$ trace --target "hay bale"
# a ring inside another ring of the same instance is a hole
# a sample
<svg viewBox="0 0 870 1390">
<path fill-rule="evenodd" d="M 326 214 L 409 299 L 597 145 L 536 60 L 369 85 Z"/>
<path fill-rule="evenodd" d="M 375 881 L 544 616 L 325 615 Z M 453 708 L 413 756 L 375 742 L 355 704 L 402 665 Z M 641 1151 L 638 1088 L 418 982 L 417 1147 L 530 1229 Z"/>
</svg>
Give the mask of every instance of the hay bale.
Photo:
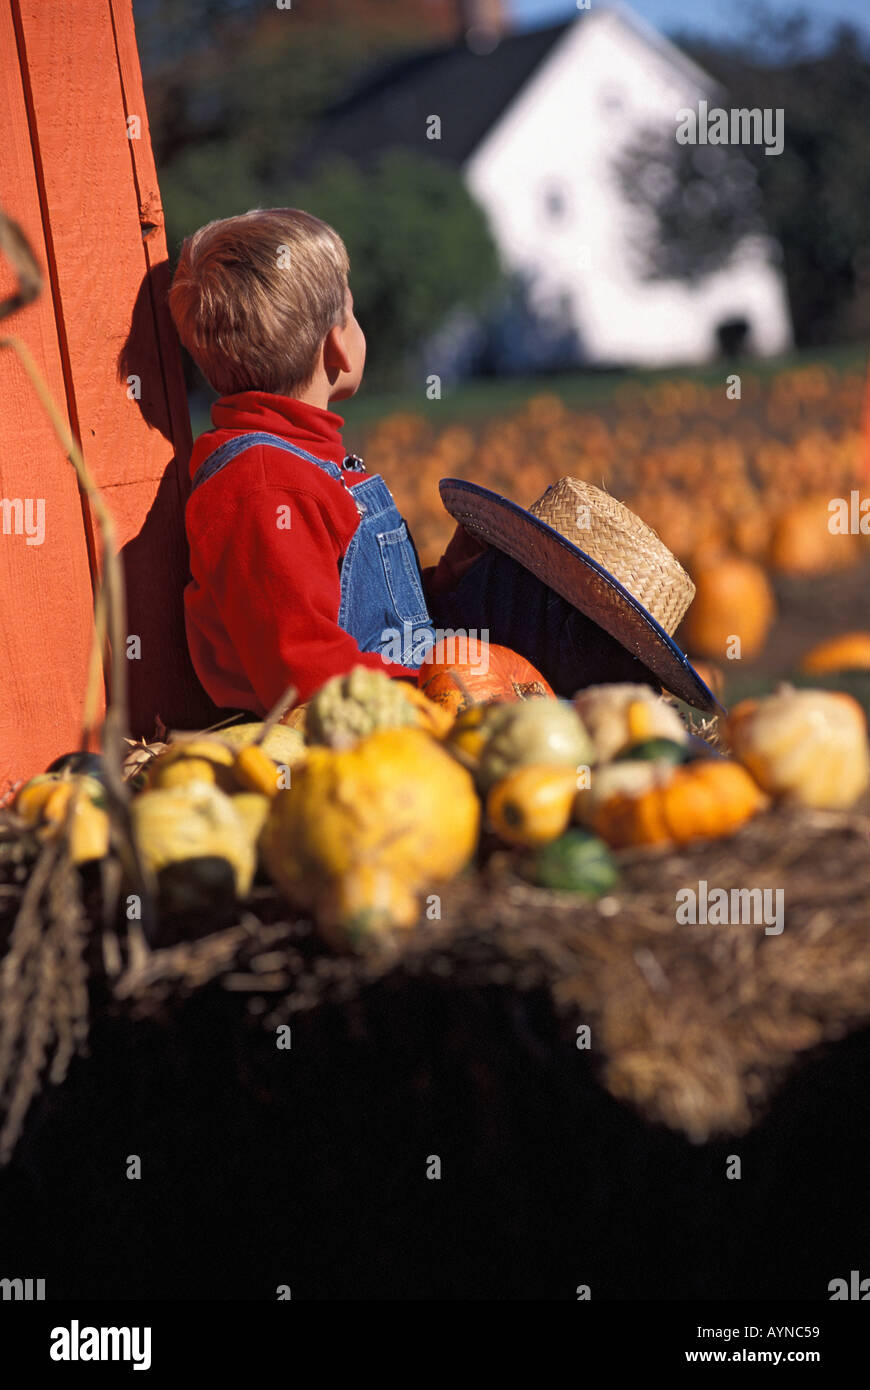
<svg viewBox="0 0 870 1390">
<path fill-rule="evenodd" d="M 457 882 L 443 896 L 442 919 L 410 935 L 399 957 L 341 959 L 324 954 L 308 920 L 288 917 L 272 891 L 262 889 L 235 927 L 155 951 L 110 979 L 92 951 L 90 1053 L 37 1102 L 13 1161 L 0 1177 L 0 1203 L 12 1251 L 38 1253 L 54 1296 L 274 1297 L 277 1283 L 290 1283 L 296 1298 L 572 1297 L 577 1282 L 592 1282 L 594 1297 L 824 1297 L 825 1280 L 849 1265 L 863 1219 L 853 1205 L 861 1158 L 846 1137 L 866 1113 L 870 956 L 866 933 L 867 827 L 861 817 L 777 812 L 730 841 L 665 856 L 626 855 L 620 892 L 594 905 L 533 889 L 512 876 L 506 856 L 491 859 L 486 875 Z M 781 937 L 755 927 L 678 927 L 674 892 L 702 878 L 718 886 L 784 886 L 787 912 Z M 738 1153 L 745 1180 L 725 1181 L 726 1158 Z M 142 1181 L 125 1179 L 130 1154 L 142 1157 Z M 430 1155 L 442 1159 L 441 1182 L 425 1177 Z M 591 1051 L 575 1046 L 580 1024 L 591 1027 Z M 291 1027 L 291 1049 L 276 1048 L 276 1028 Z M 786 1237 L 795 1222 L 801 1249 Z"/>
</svg>

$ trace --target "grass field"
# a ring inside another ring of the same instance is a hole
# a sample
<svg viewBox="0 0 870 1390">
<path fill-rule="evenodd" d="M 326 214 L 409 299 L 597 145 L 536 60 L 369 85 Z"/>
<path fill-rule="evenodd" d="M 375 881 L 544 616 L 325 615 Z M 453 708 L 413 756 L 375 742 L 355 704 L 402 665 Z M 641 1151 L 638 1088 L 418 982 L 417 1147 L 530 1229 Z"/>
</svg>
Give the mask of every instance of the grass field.
<svg viewBox="0 0 870 1390">
<path fill-rule="evenodd" d="M 569 407 L 586 410 L 607 406 L 619 388 L 628 384 L 651 386 L 670 381 L 686 381 L 704 385 L 721 384 L 729 373 L 737 371 L 743 378 L 763 381 L 784 370 L 820 364 L 837 371 L 864 371 L 868 364 L 868 348 L 852 345 L 762 359 L 749 358 L 733 363 L 720 362 L 696 368 L 672 368 L 650 371 L 635 370 L 613 371 L 578 370 L 561 374 L 475 380 L 446 390 L 440 400 L 428 400 L 424 383 L 417 389 L 370 395 L 364 382 L 358 396 L 335 407 L 346 421 L 346 437 L 352 449 L 357 432 L 366 433 L 380 421 L 391 414 L 415 412 L 438 426 L 457 421 L 478 421 L 515 409 L 532 397 L 543 392 L 558 394 Z M 194 437 L 211 427 L 208 407 L 198 400 L 190 402 Z"/>
<path fill-rule="evenodd" d="M 836 371 L 864 370 L 868 364 L 868 348 L 852 345 L 819 351 L 796 353 L 774 358 L 747 358 L 734 363 L 719 362 L 701 367 L 613 371 L 578 370 L 566 373 L 526 377 L 481 379 L 447 389 L 440 400 L 427 400 L 424 384 L 419 390 L 398 392 L 368 397 L 364 383 L 358 396 L 337 406 L 349 430 L 368 427 L 391 413 L 415 412 L 438 424 L 482 419 L 521 407 L 529 398 L 544 392 L 557 394 L 567 406 L 585 411 L 608 405 L 619 388 L 629 384 L 652 386 L 670 381 L 686 381 L 707 386 L 719 384 L 732 372 L 763 381 L 783 371 L 822 363 Z"/>
</svg>

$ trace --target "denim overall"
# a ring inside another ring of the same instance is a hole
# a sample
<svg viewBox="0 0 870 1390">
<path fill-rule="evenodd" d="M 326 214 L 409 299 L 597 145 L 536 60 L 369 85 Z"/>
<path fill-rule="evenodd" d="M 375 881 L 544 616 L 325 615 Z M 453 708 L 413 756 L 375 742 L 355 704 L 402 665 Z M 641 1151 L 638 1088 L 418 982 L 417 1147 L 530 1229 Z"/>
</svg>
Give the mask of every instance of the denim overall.
<svg viewBox="0 0 870 1390">
<path fill-rule="evenodd" d="M 190 493 L 229 464 L 245 450 L 261 443 L 280 448 L 312 463 L 344 486 L 356 504 L 361 520 L 339 564 L 341 597 L 337 623 L 355 639 L 361 651 L 381 653 L 385 661 L 419 668 L 435 638 L 423 591 L 418 557 L 408 530 L 381 475 L 373 475 L 350 488 L 337 464 L 319 458 L 279 437 L 265 432 L 252 432 L 232 439 L 210 454 L 195 472 Z M 363 461 L 352 455 L 345 460 L 345 471 L 362 471 Z"/>
</svg>

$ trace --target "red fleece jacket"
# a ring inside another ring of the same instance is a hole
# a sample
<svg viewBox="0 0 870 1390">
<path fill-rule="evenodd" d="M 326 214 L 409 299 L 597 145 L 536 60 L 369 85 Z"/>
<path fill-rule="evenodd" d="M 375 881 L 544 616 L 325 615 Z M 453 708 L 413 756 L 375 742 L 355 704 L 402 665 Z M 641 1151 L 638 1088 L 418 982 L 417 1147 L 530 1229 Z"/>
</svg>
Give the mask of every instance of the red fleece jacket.
<svg viewBox="0 0 870 1390">
<path fill-rule="evenodd" d="M 361 652 L 354 638 L 337 626 L 340 597 L 339 563 L 360 521 L 351 495 L 314 464 L 272 446 L 259 445 L 245 451 L 193 493 L 184 510 L 192 576 L 184 594 L 186 629 L 192 661 L 202 685 L 217 706 L 266 713 L 291 683 L 303 702 L 330 677 L 362 664 L 386 671 L 390 676 L 416 679 L 416 670 L 385 662 L 379 653 Z M 211 409 L 214 428 L 197 438 L 190 460 L 191 478 L 209 453 L 241 433 L 259 431 L 275 434 L 321 458 L 341 464 L 348 452 L 341 439 L 343 417 L 304 402 L 257 391 L 220 398 Z M 423 572 L 429 598 L 453 586 L 482 548 L 459 526 L 439 565 Z M 283 530 L 277 520 L 288 506 L 291 526 Z M 370 474 L 346 472 L 350 487 Z"/>
</svg>

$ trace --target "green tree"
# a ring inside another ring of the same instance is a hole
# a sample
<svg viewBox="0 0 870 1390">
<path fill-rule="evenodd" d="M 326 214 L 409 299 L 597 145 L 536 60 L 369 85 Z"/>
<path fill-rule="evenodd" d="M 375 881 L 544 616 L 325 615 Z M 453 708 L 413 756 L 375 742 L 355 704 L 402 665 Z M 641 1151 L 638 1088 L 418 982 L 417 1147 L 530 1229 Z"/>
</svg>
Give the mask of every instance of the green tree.
<svg viewBox="0 0 870 1390">
<path fill-rule="evenodd" d="M 395 378 L 402 364 L 412 362 L 424 340 L 440 323 L 448 310 L 458 307 L 481 308 L 500 277 L 500 266 L 484 214 L 468 193 L 459 174 L 441 164 L 400 151 L 386 152 L 370 171 L 363 172 L 349 161 L 336 159 L 308 182 L 293 185 L 288 191 L 288 205 L 303 207 L 332 225 L 345 240 L 351 264 L 350 278 L 357 314 L 368 339 L 367 376 L 371 384 L 382 385 Z"/>
<path fill-rule="evenodd" d="M 784 113 L 785 146 L 781 155 L 767 156 L 761 146 L 679 146 L 672 127 L 646 130 L 616 161 L 626 195 L 649 215 L 648 230 L 635 248 L 648 277 L 692 279 L 728 265 L 743 239 L 770 233 L 780 247 L 797 341 L 805 346 L 870 336 L 870 164 L 866 157 L 867 130 L 870 126 L 870 60 L 856 32 L 842 27 L 829 36 L 822 51 L 806 52 L 807 24 L 792 16 L 784 26 L 766 21 L 768 63 L 761 63 L 755 48 L 715 49 L 694 45 L 691 56 L 723 85 L 714 105 L 781 109 Z"/>
</svg>

